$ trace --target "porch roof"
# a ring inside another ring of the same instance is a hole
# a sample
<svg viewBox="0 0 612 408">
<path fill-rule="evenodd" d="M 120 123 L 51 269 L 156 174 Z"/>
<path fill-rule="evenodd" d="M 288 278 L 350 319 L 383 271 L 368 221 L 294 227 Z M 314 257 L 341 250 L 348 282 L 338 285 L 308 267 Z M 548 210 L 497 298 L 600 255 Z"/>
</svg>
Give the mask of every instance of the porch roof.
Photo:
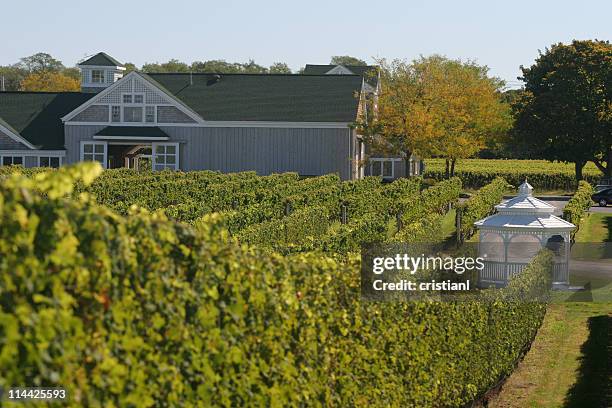
<svg viewBox="0 0 612 408">
<path fill-rule="evenodd" d="M 163 130 L 156 126 L 107 126 L 96 133 L 94 137 L 96 139 L 107 139 L 148 140 L 168 140 L 169 138 L 167 134 Z"/>
</svg>

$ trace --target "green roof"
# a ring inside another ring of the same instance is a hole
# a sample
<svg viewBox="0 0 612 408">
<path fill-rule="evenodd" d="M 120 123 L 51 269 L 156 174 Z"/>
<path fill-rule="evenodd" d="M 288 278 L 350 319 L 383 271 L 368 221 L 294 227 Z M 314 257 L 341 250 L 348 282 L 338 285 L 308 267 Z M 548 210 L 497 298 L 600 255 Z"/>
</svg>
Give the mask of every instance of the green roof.
<svg viewBox="0 0 612 408">
<path fill-rule="evenodd" d="M 183 74 L 151 73 L 142 75 L 151 78 L 200 115 L 204 120 L 217 121 L 275 121 L 298 122 L 352 122 L 356 120 L 358 100 L 356 94 L 361 90 L 362 78 L 356 75 L 335 76 L 325 75 L 241 74 Z"/>
<path fill-rule="evenodd" d="M 96 54 L 82 62 L 77 65 L 81 66 L 85 65 L 94 66 L 123 66 L 123 64 L 118 61 L 104 52 L 99 52 L 101 53 Z"/>
<path fill-rule="evenodd" d="M 64 126 L 61 120 L 62 117 L 90 99 L 96 94 L 69 92 L 54 93 L 48 92 L 0 92 L 0 117 L 25 139 L 35 146 L 48 150 L 64 149 Z"/>
<path fill-rule="evenodd" d="M 167 138 L 168 136 L 165 132 L 158 127 L 154 126 L 107 126 L 101 130 L 96 133 L 96 135 L 101 136 L 127 136 L 140 137 L 163 138 Z"/>
</svg>

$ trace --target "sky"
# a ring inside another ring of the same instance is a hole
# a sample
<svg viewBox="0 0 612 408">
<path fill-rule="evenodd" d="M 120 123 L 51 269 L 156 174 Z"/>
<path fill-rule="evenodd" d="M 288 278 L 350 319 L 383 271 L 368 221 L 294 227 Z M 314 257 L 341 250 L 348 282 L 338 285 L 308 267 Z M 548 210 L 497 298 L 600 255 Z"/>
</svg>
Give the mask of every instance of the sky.
<svg viewBox="0 0 612 408">
<path fill-rule="evenodd" d="M 506 80 L 511 88 L 519 85 L 520 65 L 532 65 L 540 50 L 554 43 L 582 39 L 612 40 L 612 0 L 536 0 L 490 1 L 476 0 L 439 1 L 431 0 L 382 1 L 338 0 L 276 1 L 264 0 L 246 1 L 146 0 L 97 1 L 55 0 L 49 1 L 5 0 L 0 7 L 0 65 L 14 64 L 22 57 L 45 51 L 71 67 L 88 55 L 104 51 L 123 62 L 131 62 L 139 66 L 147 62 L 163 62 L 173 58 L 190 63 L 199 60 L 224 59 L 229 62 L 245 62 L 250 59 L 267 66 L 280 60 L 296 70 L 308 63 L 328 63 L 332 55 L 352 55 L 372 62 L 377 58 L 413 60 L 421 55 L 441 54 L 453 58 L 471 59 L 489 67 L 491 74 Z"/>
</svg>

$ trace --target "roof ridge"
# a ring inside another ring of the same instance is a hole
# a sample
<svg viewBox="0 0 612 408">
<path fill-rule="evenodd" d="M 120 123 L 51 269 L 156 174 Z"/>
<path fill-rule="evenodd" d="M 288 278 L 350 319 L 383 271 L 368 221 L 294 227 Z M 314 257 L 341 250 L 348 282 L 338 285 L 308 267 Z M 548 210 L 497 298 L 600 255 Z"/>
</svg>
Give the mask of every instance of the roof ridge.
<svg viewBox="0 0 612 408">
<path fill-rule="evenodd" d="M 138 73 L 148 75 L 216 75 L 221 75 L 244 76 L 260 76 L 281 77 L 285 76 L 292 77 L 321 77 L 332 78 L 345 77 L 360 76 L 362 75 L 356 74 L 335 75 L 321 74 L 310 74 L 290 73 L 292 74 L 282 73 L 277 74 L 269 73 L 234 73 L 212 72 L 147 72 L 137 71 Z"/>
<path fill-rule="evenodd" d="M 88 94 L 87 92 L 73 91 L 0 91 L 0 94 Z"/>
</svg>

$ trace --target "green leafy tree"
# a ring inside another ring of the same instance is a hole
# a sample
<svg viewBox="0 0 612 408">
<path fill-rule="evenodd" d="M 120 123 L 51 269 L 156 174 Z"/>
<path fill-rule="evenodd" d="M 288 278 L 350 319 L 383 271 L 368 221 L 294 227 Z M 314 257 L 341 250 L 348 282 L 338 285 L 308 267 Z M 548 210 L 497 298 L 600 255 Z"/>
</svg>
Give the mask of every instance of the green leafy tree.
<svg viewBox="0 0 612 408">
<path fill-rule="evenodd" d="M 351 65 L 366 66 L 367 64 L 364 60 L 354 57 L 346 55 L 344 56 L 332 56 L 330 64 L 335 65 L 342 65 L 344 66 Z"/>
<path fill-rule="evenodd" d="M 448 177 L 453 175 L 456 161 L 473 155 L 486 146 L 487 139 L 499 134 L 510 125 L 510 113 L 508 105 L 502 102 L 498 91 L 503 84 L 499 79 L 487 77 L 488 69 L 471 62 L 464 62 L 436 55 L 426 58 L 422 57 L 410 63 L 398 60 L 390 62 L 381 59 L 380 66 L 382 88 L 378 98 L 377 110 L 370 113 L 357 124 L 357 128 L 374 150 L 402 156 L 408 162 L 412 154 L 426 157 L 435 155 L 446 159 Z"/>
<path fill-rule="evenodd" d="M 27 77 L 28 71 L 22 68 L 17 65 L 1 66 L 0 69 L 0 91 L 19 91 L 21 82 Z"/>
<path fill-rule="evenodd" d="M 64 70 L 64 65 L 58 60 L 52 57 L 50 54 L 40 52 L 33 55 L 26 57 L 20 59 L 18 66 L 23 69 L 31 73 L 44 71 L 45 72 L 58 72 Z"/>
<path fill-rule="evenodd" d="M 269 67 L 269 73 L 274 74 L 291 74 L 292 72 L 288 65 L 285 63 L 280 62 L 276 62 Z"/>
<path fill-rule="evenodd" d="M 191 70 L 189 65 L 176 59 L 171 59 L 170 61 L 163 63 L 145 63 L 142 67 L 142 72 L 154 73 L 152 72 L 161 73 L 183 73 L 190 72 Z"/>
<path fill-rule="evenodd" d="M 577 180 L 581 180 L 583 167 L 589 161 L 594 162 L 604 175 L 612 178 L 612 46 L 608 41 L 589 40 L 585 41 L 574 41 L 570 44 L 556 44 L 542 52 L 530 68 L 521 67 L 523 74 L 521 78 L 525 83 L 525 93 L 516 104 L 517 115 L 514 135 L 518 143 L 523 143 L 527 145 L 542 158 L 574 163 Z"/>
</svg>

